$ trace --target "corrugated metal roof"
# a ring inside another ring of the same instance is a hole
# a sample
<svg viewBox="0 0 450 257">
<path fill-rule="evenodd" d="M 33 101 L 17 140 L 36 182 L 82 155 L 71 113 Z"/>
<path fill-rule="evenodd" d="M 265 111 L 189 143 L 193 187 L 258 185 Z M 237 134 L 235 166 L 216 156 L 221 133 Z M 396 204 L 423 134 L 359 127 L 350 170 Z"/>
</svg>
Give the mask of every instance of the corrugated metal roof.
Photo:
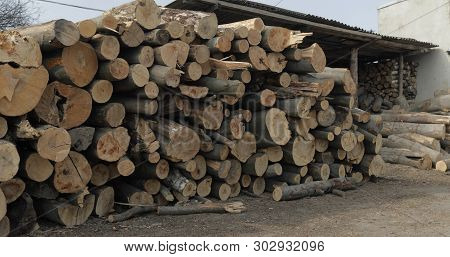
<svg viewBox="0 0 450 257">
<path fill-rule="evenodd" d="M 430 48 L 437 47 L 437 45 L 430 43 L 426 42 L 422 42 L 414 39 L 409 38 L 405 38 L 383 35 L 357 27 L 348 25 L 338 21 L 331 19 L 329 19 L 314 15 L 288 10 L 281 8 L 261 3 L 243 0 L 219 0 L 222 2 L 230 3 L 253 8 L 295 18 L 326 25 L 347 30 L 364 33 L 368 35 L 376 36 L 380 36 L 382 40 L 388 41 L 401 44 L 406 44 L 422 48 Z M 167 5 L 168 7 L 177 8 L 183 7 L 186 8 L 198 4 L 200 5 L 205 3 L 201 1 L 191 0 L 187 1 L 179 0 Z M 214 12 L 220 12 L 220 4 L 219 9 Z"/>
</svg>

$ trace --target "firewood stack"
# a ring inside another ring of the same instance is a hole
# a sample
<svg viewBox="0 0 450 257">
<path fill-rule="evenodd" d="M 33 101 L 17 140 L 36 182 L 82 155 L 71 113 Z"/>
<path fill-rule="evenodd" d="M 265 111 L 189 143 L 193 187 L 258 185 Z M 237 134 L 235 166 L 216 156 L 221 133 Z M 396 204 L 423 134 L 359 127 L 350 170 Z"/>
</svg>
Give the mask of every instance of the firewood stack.
<svg viewBox="0 0 450 257">
<path fill-rule="evenodd" d="M 278 27 L 265 26 L 259 18 L 219 26 L 215 14 L 157 7 L 153 0 L 139 0 L 113 9 L 94 19 L 77 23 L 61 20 L 1 33 L 0 42 L 0 114 L 0 167 L 0 235 L 8 234 L 9 228 L 16 234 L 25 233 L 36 229 L 36 215 L 67 226 L 83 224 L 91 214 L 106 218 L 116 204 L 130 206 L 167 205 L 210 196 L 224 201 L 245 191 L 249 195 L 259 195 L 266 191 L 272 192 L 275 200 L 288 200 L 326 192 L 331 188 L 345 189 L 353 182 L 359 183 L 364 177 L 380 175 L 384 162 L 378 154 L 381 148 L 380 119 L 354 107 L 355 85 L 347 69 L 326 68 L 326 57 L 319 45 L 302 46 L 302 39 L 309 34 Z"/>
<path fill-rule="evenodd" d="M 386 162 L 402 164 L 422 169 L 430 169 L 434 168 L 443 172 L 450 170 L 450 100 L 450 90 L 440 90 L 435 92 L 435 97 L 422 102 L 418 102 L 410 108 L 410 112 L 404 111 L 386 111 L 382 113 L 383 123 L 383 128 L 381 132 L 384 137 L 381 154 Z"/>
<path fill-rule="evenodd" d="M 358 93 L 359 99 L 359 107 L 365 110 L 378 113 L 382 110 L 390 110 L 396 102 L 401 93 L 399 80 L 401 79 L 399 74 L 400 68 L 398 60 L 394 59 L 389 59 L 374 63 L 370 63 L 362 66 L 361 71 L 359 75 L 361 88 L 360 88 Z M 416 81 L 418 64 L 414 62 L 405 61 L 403 69 L 403 94 L 407 100 L 415 100 L 417 93 Z"/>
</svg>

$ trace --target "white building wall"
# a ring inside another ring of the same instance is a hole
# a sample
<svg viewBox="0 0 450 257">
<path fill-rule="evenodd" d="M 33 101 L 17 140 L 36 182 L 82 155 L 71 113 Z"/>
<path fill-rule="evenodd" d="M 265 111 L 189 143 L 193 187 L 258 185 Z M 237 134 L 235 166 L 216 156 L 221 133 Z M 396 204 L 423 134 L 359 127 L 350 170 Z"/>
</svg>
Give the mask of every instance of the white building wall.
<svg viewBox="0 0 450 257">
<path fill-rule="evenodd" d="M 408 58 L 419 62 L 418 76 L 417 80 L 418 90 L 417 100 L 422 100 L 433 97 L 434 91 L 438 89 L 450 88 L 450 58 L 447 51 L 450 51 L 450 0 L 402 0 L 380 7 L 378 11 L 379 33 L 386 35 L 413 38 L 418 40 L 438 44 L 439 48 L 433 50 L 429 53 Z"/>
</svg>

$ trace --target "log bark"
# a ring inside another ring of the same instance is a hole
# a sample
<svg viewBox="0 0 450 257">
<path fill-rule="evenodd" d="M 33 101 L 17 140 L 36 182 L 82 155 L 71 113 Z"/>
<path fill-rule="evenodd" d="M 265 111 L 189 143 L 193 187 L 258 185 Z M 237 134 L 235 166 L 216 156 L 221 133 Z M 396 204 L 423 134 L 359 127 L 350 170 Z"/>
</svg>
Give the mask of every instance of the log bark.
<svg viewBox="0 0 450 257">
<path fill-rule="evenodd" d="M 170 35 L 168 31 L 167 30 L 159 29 L 154 29 L 149 32 L 145 33 L 144 38 L 144 43 L 153 46 L 162 46 L 168 43 L 170 39 Z"/>
<path fill-rule="evenodd" d="M 211 203 L 197 204 L 182 206 L 159 206 L 157 212 L 158 215 L 185 215 L 207 213 L 230 213 L 234 214 L 243 212 L 246 208 L 242 202 L 234 202 L 230 203 Z"/>
<path fill-rule="evenodd" d="M 154 62 L 154 49 L 149 46 L 138 46 L 140 47 L 126 49 L 121 51 L 120 56 L 124 59 L 130 64 L 140 64 L 148 68 L 152 66 Z"/>
<path fill-rule="evenodd" d="M 80 127 L 69 130 L 68 132 L 70 136 L 71 140 L 71 146 L 75 151 L 79 152 L 87 150 L 91 144 L 95 133 L 95 128 L 91 127 Z"/>
<path fill-rule="evenodd" d="M 134 172 L 132 177 L 134 178 L 145 179 L 159 179 L 161 180 L 166 179 L 169 173 L 169 164 L 166 160 L 162 159 L 156 164 L 144 163 L 140 165 L 137 166 L 135 172 Z"/>
<path fill-rule="evenodd" d="M 55 163 L 53 180 L 53 184 L 56 190 L 61 193 L 75 193 L 80 191 L 86 187 L 92 176 L 92 170 L 90 165 L 84 156 L 77 152 L 71 151 L 67 157 L 63 161 Z"/>
<path fill-rule="evenodd" d="M 363 173 L 369 176 L 373 176 L 377 177 L 381 175 L 383 173 L 385 164 L 382 157 L 379 155 L 373 155 L 365 154 L 361 162 L 358 166 L 362 173 Z"/>
<path fill-rule="evenodd" d="M 162 22 L 177 21 L 185 25 L 194 25 L 194 30 L 199 37 L 203 39 L 210 39 L 214 37 L 217 33 L 218 23 L 217 16 L 213 13 L 207 13 L 196 11 L 181 10 L 166 8 L 161 8 L 162 11 L 161 16 Z"/>
<path fill-rule="evenodd" d="M 213 160 L 218 160 L 222 161 L 227 159 L 230 151 L 228 147 L 229 146 L 227 146 L 223 144 L 214 144 L 214 146 L 213 150 L 202 154 L 205 158 Z"/>
<path fill-rule="evenodd" d="M 78 42 L 80 38 L 80 33 L 75 23 L 62 19 L 51 21 L 42 24 L 20 28 L 15 30 L 24 36 L 28 36 L 34 38 L 38 43 L 43 51 L 47 51 L 65 47 L 69 47 L 72 46 Z"/>
<path fill-rule="evenodd" d="M 429 158 L 413 159 L 403 156 L 396 154 L 387 154 L 386 155 L 384 151 L 381 151 L 381 155 L 384 161 L 388 163 L 399 164 L 400 164 L 413 167 L 420 169 L 427 170 L 431 169 L 432 165 L 432 163 L 430 159 Z"/>
<path fill-rule="evenodd" d="M 345 165 L 336 163 L 329 165 L 330 169 L 330 177 L 333 178 L 345 178 L 346 174 L 346 172 Z"/>
<path fill-rule="evenodd" d="M 277 163 L 269 165 L 268 166 L 266 172 L 264 173 L 264 177 L 267 178 L 272 178 L 280 176 L 283 174 L 283 168 L 281 164 Z"/>
<path fill-rule="evenodd" d="M 286 115 L 298 118 L 307 118 L 309 114 L 312 105 L 311 103 L 311 99 L 308 97 L 299 97 L 291 99 L 286 99 L 277 101 L 277 107 L 284 111 Z"/>
<path fill-rule="evenodd" d="M 7 237 L 10 232 L 10 225 L 9 218 L 6 216 L 1 219 L 0 220 L 0 237 Z"/>
<path fill-rule="evenodd" d="M 117 192 L 116 192 L 115 196 L 118 201 L 135 205 L 150 205 L 154 203 L 152 195 L 129 184 L 122 181 L 114 181 L 113 184 Z"/>
<path fill-rule="evenodd" d="M 40 119 L 51 125 L 66 129 L 70 129 L 81 125 L 90 117 L 92 106 L 92 98 L 89 93 L 82 89 L 55 81 L 48 85 L 35 109 L 35 112 L 39 119 Z"/>
<path fill-rule="evenodd" d="M 215 78 L 207 77 L 203 77 L 197 81 L 196 82 L 197 85 L 206 87 L 209 89 L 209 93 L 213 93 L 217 95 L 234 96 L 238 98 L 240 98 L 244 95 L 245 91 L 245 86 L 241 81 L 235 80 L 220 80 Z"/>
<path fill-rule="evenodd" d="M 118 81 L 123 80 L 128 77 L 130 70 L 129 64 L 123 59 L 122 58 L 118 58 L 111 61 L 101 62 L 99 65 L 98 73 L 97 74 L 97 78 L 112 81 Z"/>
<path fill-rule="evenodd" d="M 223 28 L 230 28 L 234 30 L 236 30 L 242 27 L 245 27 L 249 29 L 253 29 L 259 32 L 261 32 L 264 30 L 265 26 L 264 21 L 260 18 L 251 18 L 253 19 L 244 20 L 236 22 L 226 24 L 222 24 L 218 27 Z"/>
<path fill-rule="evenodd" d="M 225 179 L 229 174 L 231 167 L 231 161 L 227 160 L 222 161 L 206 160 L 207 168 L 207 172 L 212 176 L 221 179 Z"/>
<path fill-rule="evenodd" d="M 419 124 L 415 123 L 393 122 L 383 122 L 383 127 L 380 133 L 384 136 L 407 133 L 414 133 L 422 135 L 428 137 L 439 139 L 445 139 L 445 133 L 446 129 L 444 124 Z"/>
<path fill-rule="evenodd" d="M 308 171 L 315 181 L 327 181 L 330 175 L 330 169 L 328 165 L 329 164 L 317 163 L 312 163 L 308 164 Z"/>
<path fill-rule="evenodd" d="M 298 185 L 294 186 L 282 187 L 277 187 L 273 192 L 272 196 L 275 201 L 283 201 L 299 199 L 312 196 L 320 195 L 331 192 L 333 189 L 337 189 L 343 191 L 354 189 L 352 182 L 346 179 L 333 179 L 326 181 L 319 181 Z"/>
</svg>

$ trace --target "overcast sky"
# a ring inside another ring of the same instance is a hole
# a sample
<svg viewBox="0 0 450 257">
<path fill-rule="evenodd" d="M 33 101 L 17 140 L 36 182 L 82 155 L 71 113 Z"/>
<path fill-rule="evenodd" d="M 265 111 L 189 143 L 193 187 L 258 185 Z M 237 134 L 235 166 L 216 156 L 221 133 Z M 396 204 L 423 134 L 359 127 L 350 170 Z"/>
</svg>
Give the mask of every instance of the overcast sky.
<svg viewBox="0 0 450 257">
<path fill-rule="evenodd" d="M 360 27 L 369 30 L 377 31 L 377 7 L 393 1 L 394 0 L 303 0 L 252 0 L 271 5 L 279 3 L 278 7 L 316 15 L 323 17 L 340 21 L 347 24 Z M 84 10 L 47 3 L 37 2 L 35 4 L 40 11 L 40 22 L 61 18 L 76 21 L 94 17 L 100 14 L 100 12 Z M 54 1 L 105 10 L 123 3 L 129 2 L 129 0 L 52 0 Z M 173 1 L 171 0 L 155 0 L 160 5 L 165 5 Z"/>
</svg>

